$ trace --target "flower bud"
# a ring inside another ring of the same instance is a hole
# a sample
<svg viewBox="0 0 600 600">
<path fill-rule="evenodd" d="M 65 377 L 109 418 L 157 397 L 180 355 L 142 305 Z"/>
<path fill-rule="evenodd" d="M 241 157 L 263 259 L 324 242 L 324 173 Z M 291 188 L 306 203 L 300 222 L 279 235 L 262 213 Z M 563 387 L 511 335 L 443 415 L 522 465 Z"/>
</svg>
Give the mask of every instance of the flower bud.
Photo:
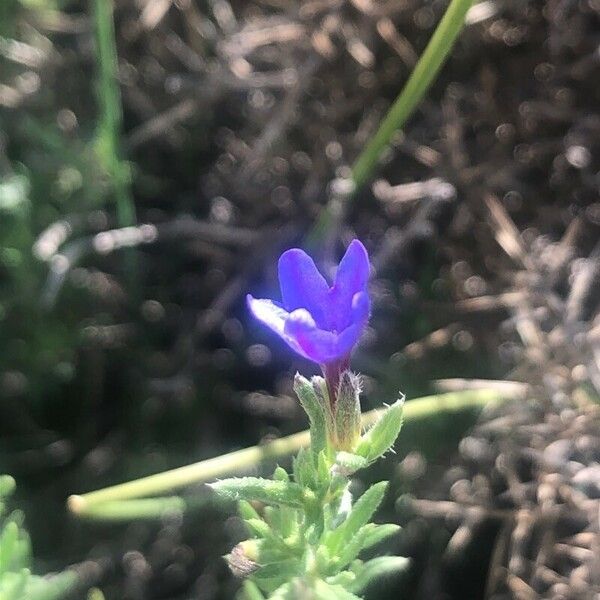
<svg viewBox="0 0 600 600">
<path fill-rule="evenodd" d="M 361 413 L 359 396 L 360 394 L 360 378 L 355 374 L 347 370 L 341 373 L 337 393 L 337 400 L 335 408 L 335 423 L 336 437 L 334 448 L 339 451 L 340 450 L 351 452 L 355 449 L 359 441 L 361 432 Z"/>
<path fill-rule="evenodd" d="M 260 546 L 258 540 L 251 539 L 241 542 L 234 547 L 230 554 L 225 556 L 229 567 L 233 574 L 239 578 L 246 578 L 260 568 L 258 561 Z"/>
<path fill-rule="evenodd" d="M 333 405 L 329 395 L 327 383 L 324 378 L 317 376 L 311 377 L 311 384 L 320 404 L 323 408 L 325 418 L 327 434 L 329 442 L 331 442 L 335 436 L 335 426 L 333 412 Z"/>
</svg>

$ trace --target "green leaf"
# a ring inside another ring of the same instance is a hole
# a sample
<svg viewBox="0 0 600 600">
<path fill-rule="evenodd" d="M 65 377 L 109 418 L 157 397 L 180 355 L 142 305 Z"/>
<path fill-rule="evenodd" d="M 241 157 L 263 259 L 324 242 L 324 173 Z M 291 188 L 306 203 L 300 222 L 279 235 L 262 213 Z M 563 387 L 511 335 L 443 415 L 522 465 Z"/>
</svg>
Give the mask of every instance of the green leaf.
<svg viewBox="0 0 600 600">
<path fill-rule="evenodd" d="M 0 574 L 14 568 L 13 554 L 18 542 L 19 534 L 19 529 L 17 524 L 10 520 L 4 527 L 0 535 Z"/>
<path fill-rule="evenodd" d="M 404 557 L 385 556 L 375 558 L 364 563 L 356 570 L 356 579 L 350 584 L 349 589 L 356 593 L 360 593 L 372 582 L 381 577 L 398 573 L 406 569 L 410 561 Z"/>
<path fill-rule="evenodd" d="M 245 500 L 240 500 L 238 504 L 238 511 L 242 519 L 248 520 L 249 519 L 259 519 L 261 518 L 259 514 L 249 502 Z"/>
<path fill-rule="evenodd" d="M 403 408 L 404 400 L 400 399 L 392 405 L 387 408 L 379 419 L 362 437 L 355 452 L 367 459 L 369 463 L 374 461 L 392 448 L 401 429 L 403 421 Z"/>
<path fill-rule="evenodd" d="M 30 579 L 30 573 L 28 569 L 22 569 L 21 571 L 8 573 L 3 576 L 0 580 L 0 600 L 17 600 L 24 597 L 28 583 Z"/>
<path fill-rule="evenodd" d="M 330 462 L 324 450 L 318 454 L 317 459 L 317 477 L 320 484 L 326 488 L 329 486 L 331 478 L 330 466 Z"/>
<path fill-rule="evenodd" d="M 371 524 L 368 524 L 359 530 L 338 552 L 335 558 L 335 564 L 337 569 L 344 568 L 357 558 L 365 546 L 365 538 L 367 537 Z"/>
<path fill-rule="evenodd" d="M 282 540 L 293 534 L 296 530 L 297 524 L 297 509 L 285 506 L 270 506 L 265 508 L 265 519 L 272 529 L 273 534 L 277 535 Z"/>
<path fill-rule="evenodd" d="M 0 498 L 5 498 L 9 496 L 14 492 L 16 485 L 15 480 L 11 476 L 5 475 L 0 475 Z"/>
<path fill-rule="evenodd" d="M 367 549 L 378 544 L 387 538 L 397 534 L 400 531 L 401 527 L 395 524 L 382 524 L 380 525 L 370 524 L 369 530 L 366 533 L 361 550 Z"/>
<path fill-rule="evenodd" d="M 271 529 L 275 531 L 279 531 L 281 524 L 281 511 L 279 506 L 266 506 L 263 510 L 264 519 L 263 520 L 267 522 Z"/>
<path fill-rule="evenodd" d="M 296 534 L 298 527 L 298 510 L 288 507 L 279 508 L 281 515 L 279 534 L 282 538 L 286 539 L 291 536 Z"/>
<path fill-rule="evenodd" d="M 294 506 L 298 507 L 302 506 L 305 499 L 305 494 L 302 487 L 294 483 L 288 482 L 274 481 L 262 478 L 248 477 L 241 478 L 232 478 L 221 480 L 209 485 L 218 495 L 225 499 L 234 500 L 260 501 L 269 504 Z"/>
<path fill-rule="evenodd" d="M 11 569 L 16 570 L 29 567 L 32 561 L 31 545 L 28 533 L 21 529 L 19 533 L 19 537 L 12 551 L 11 564 Z"/>
<path fill-rule="evenodd" d="M 278 588 L 269 596 L 269 600 L 297 600 L 298 597 L 295 595 L 294 588 L 294 582 L 292 581 L 284 584 Z"/>
<path fill-rule="evenodd" d="M 278 466 L 277 466 L 273 474 L 273 479 L 278 481 L 282 481 L 286 482 L 289 481 L 289 476 L 287 472 L 282 467 Z"/>
<path fill-rule="evenodd" d="M 314 586 L 315 596 L 316 600 L 361 600 L 359 597 L 348 591 L 339 585 L 331 585 L 322 580 L 316 580 Z"/>
<path fill-rule="evenodd" d="M 299 560 L 296 558 L 274 562 L 263 566 L 252 576 L 258 581 L 265 579 L 274 580 L 280 578 L 284 581 L 288 581 L 295 576 L 298 575 L 299 569 Z"/>
<path fill-rule="evenodd" d="M 75 572 L 69 571 L 50 577 L 44 577 L 32 576 L 29 568 L 31 561 L 31 551 L 28 533 L 22 527 L 24 517 L 22 512 L 17 510 L 12 513 L 3 525 L 0 520 L 0 600 L 59 600 L 72 588 L 77 579 Z M 5 497 L 14 491 L 14 480 L 10 477 L 0 475 L 0 497 Z"/>
<path fill-rule="evenodd" d="M 344 570 L 334 576 L 326 578 L 326 582 L 332 585 L 338 585 L 348 590 L 352 591 L 351 586 L 356 578 L 356 574 L 353 572 L 348 570 Z"/>
<path fill-rule="evenodd" d="M 246 600 L 265 600 L 265 597 L 260 590 L 256 584 L 250 580 L 245 580 L 242 587 L 245 599 Z"/>
<path fill-rule="evenodd" d="M 346 370 L 341 375 L 337 393 L 337 400 L 335 412 L 336 448 L 342 450 L 349 451 L 353 451 L 359 440 L 361 431 L 361 412 L 359 396 L 360 394 L 360 380 L 358 376 L 351 372 Z"/>
<path fill-rule="evenodd" d="M 351 475 L 357 471 L 366 467 L 369 465 L 369 461 L 365 457 L 355 454 L 343 451 L 337 453 L 334 468 L 334 470 L 342 476 L 347 477 Z"/>
<path fill-rule="evenodd" d="M 293 471 L 296 482 L 301 486 L 306 488 L 315 489 L 317 482 L 317 475 L 314 462 L 313 457 L 305 448 L 301 448 L 293 461 Z"/>
<path fill-rule="evenodd" d="M 324 407 L 320 402 L 310 382 L 297 372 L 294 381 L 294 390 L 298 397 L 302 406 L 307 414 L 310 422 L 311 449 L 315 457 L 327 447 L 327 431 Z"/>
<path fill-rule="evenodd" d="M 32 577 L 27 588 L 27 600 L 58 600 L 66 595 L 74 587 L 78 580 L 77 574 L 73 571 L 66 571 L 50 578 Z"/>
<path fill-rule="evenodd" d="M 332 555 L 338 552 L 352 540 L 363 526 L 367 524 L 377 509 L 384 496 L 388 483 L 384 481 L 375 484 L 368 489 L 356 502 L 348 514 L 347 519 L 331 533 L 327 543 Z"/>
<path fill-rule="evenodd" d="M 251 534 L 260 537 L 266 537 L 272 534 L 271 529 L 265 521 L 261 519 L 246 519 L 245 522 Z"/>
</svg>

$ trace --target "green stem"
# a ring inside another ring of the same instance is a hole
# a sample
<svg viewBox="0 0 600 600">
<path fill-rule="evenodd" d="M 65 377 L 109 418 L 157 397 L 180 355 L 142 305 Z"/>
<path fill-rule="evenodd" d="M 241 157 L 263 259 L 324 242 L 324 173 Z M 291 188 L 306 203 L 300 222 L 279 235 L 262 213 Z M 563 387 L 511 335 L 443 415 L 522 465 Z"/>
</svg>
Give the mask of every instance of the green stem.
<svg viewBox="0 0 600 600">
<path fill-rule="evenodd" d="M 389 144 L 395 132 L 402 127 L 418 105 L 436 77 L 440 69 L 450 52 L 464 24 L 466 14 L 474 0 L 452 0 L 409 79 L 384 118 L 375 134 L 361 153 L 352 168 L 352 178 L 356 188 L 360 188 L 370 179 L 383 151 Z"/>
<path fill-rule="evenodd" d="M 160 519 L 169 514 L 182 514 L 191 510 L 197 510 L 205 507 L 210 504 L 215 504 L 215 495 L 196 498 L 185 498 L 178 496 L 170 496 L 124 500 L 116 500 L 87 505 L 85 512 L 77 514 L 88 519 L 116 522 L 124 521 Z"/>
<path fill-rule="evenodd" d="M 113 15 L 113 0 L 94 0 L 94 18 L 96 34 L 98 75 L 97 90 L 100 114 L 97 138 L 97 149 L 102 166 L 111 179 L 115 196 L 118 223 L 120 227 L 133 225 L 136 219 L 134 202 L 130 190 L 130 173 L 127 163 L 121 160 L 120 143 L 120 136 L 122 128 L 122 110 L 118 76 L 118 63 Z"/>
<path fill-rule="evenodd" d="M 378 129 L 354 163 L 351 174 L 352 190 L 346 198 L 348 201 L 372 177 L 383 152 L 390 143 L 395 132 L 403 126 L 421 101 L 431 85 L 449 54 L 458 36 L 464 25 L 466 13 L 474 0 L 452 0 L 408 80 L 381 123 Z M 335 217 L 329 204 L 315 225 L 309 237 L 312 244 L 315 239 L 323 239 L 324 234 L 329 230 Z"/>
<path fill-rule="evenodd" d="M 86 515 L 103 503 L 134 499 L 163 494 L 188 485 L 206 482 L 216 478 L 245 471 L 259 464 L 265 459 L 278 459 L 297 452 L 300 448 L 308 446 L 310 440 L 309 431 L 304 431 L 273 441 L 263 446 L 255 446 L 147 477 L 81 495 L 71 496 L 68 501 L 69 509 L 75 514 Z M 407 402 L 404 409 L 404 419 L 406 423 L 419 421 L 435 415 L 459 413 L 469 409 L 481 408 L 488 403 L 501 401 L 507 398 L 507 394 L 492 388 L 448 393 L 423 397 Z M 367 427 L 375 422 L 381 414 L 381 408 L 363 414 L 363 427 Z"/>
</svg>

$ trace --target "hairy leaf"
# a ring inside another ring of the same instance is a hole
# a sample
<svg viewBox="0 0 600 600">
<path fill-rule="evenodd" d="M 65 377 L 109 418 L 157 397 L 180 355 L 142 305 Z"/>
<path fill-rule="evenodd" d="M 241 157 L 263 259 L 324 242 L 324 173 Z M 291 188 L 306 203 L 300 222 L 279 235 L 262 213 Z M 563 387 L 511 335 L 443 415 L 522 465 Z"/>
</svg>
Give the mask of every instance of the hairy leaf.
<svg viewBox="0 0 600 600">
<path fill-rule="evenodd" d="M 238 506 L 238 510 L 240 515 L 242 519 L 259 519 L 261 518 L 259 514 L 249 502 L 245 500 L 240 500 Z"/>
<path fill-rule="evenodd" d="M 317 580 L 314 585 L 315 597 L 318 600 L 361 600 L 358 596 L 346 590 L 341 585 L 332 585 L 322 580 Z"/>
<path fill-rule="evenodd" d="M 349 512 L 345 521 L 332 532 L 327 542 L 329 548 L 334 553 L 350 542 L 363 526 L 367 524 L 377 509 L 383 498 L 387 487 L 387 482 L 379 482 L 370 487 L 356 502 Z"/>
<path fill-rule="evenodd" d="M 363 544 L 362 550 L 367 549 L 378 544 L 387 538 L 397 534 L 401 528 L 395 524 L 383 524 L 379 525 L 373 524 L 369 524 L 369 528 L 366 532 Z"/>
<path fill-rule="evenodd" d="M 392 448 L 402 426 L 403 420 L 403 398 L 396 402 L 387 408 L 379 419 L 362 437 L 355 453 L 367 459 L 369 463 L 374 461 Z"/>
<path fill-rule="evenodd" d="M 272 534 L 271 529 L 265 521 L 261 519 L 247 519 L 244 521 L 248 528 L 251 533 L 252 534 L 259 537 L 266 537 Z"/>
<path fill-rule="evenodd" d="M 311 449 L 315 457 L 323 450 L 327 449 L 327 433 L 324 407 L 320 402 L 311 384 L 308 380 L 297 373 L 294 380 L 294 390 L 298 397 L 302 406 L 307 414 L 310 422 Z"/>
<path fill-rule="evenodd" d="M 409 559 L 403 557 L 389 556 L 375 558 L 364 563 L 357 569 L 356 578 L 350 585 L 349 589 L 357 593 L 361 592 L 372 582 L 381 577 L 397 573 L 406 569 L 409 563 Z"/>
<path fill-rule="evenodd" d="M 302 487 L 294 483 L 288 482 L 274 481 L 266 479 L 253 477 L 245 477 L 241 478 L 233 478 L 221 480 L 209 485 L 218 495 L 226 499 L 233 500 L 255 500 L 264 502 L 270 504 L 294 506 L 302 506 L 305 496 Z"/>
<path fill-rule="evenodd" d="M 245 600 L 265 600 L 265 597 L 260 590 L 256 584 L 250 580 L 245 580 L 242 587 Z"/>
<path fill-rule="evenodd" d="M 368 466 L 369 462 L 365 457 L 355 454 L 342 451 L 336 454 L 336 461 L 334 467 L 334 472 L 338 473 L 346 478 L 359 470 Z"/>
</svg>

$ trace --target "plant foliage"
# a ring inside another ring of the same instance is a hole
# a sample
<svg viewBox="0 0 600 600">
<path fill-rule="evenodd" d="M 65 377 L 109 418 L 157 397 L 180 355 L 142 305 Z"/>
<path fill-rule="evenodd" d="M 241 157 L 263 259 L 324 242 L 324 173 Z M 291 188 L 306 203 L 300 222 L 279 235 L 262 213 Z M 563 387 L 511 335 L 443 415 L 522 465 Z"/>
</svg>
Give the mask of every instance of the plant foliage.
<svg viewBox="0 0 600 600">
<path fill-rule="evenodd" d="M 357 419 L 351 414 L 340 420 L 331 418 L 332 407 L 326 394 L 323 380 L 318 376 L 310 382 L 297 375 L 295 389 L 309 417 L 311 432 L 311 448 L 300 451 L 294 460 L 291 474 L 278 466 L 271 479 L 251 477 L 225 479 L 212 484 L 213 490 L 222 497 L 239 501 L 239 513 L 246 526 L 249 538 L 236 546 L 226 558 L 234 574 L 245 579 L 241 594 L 248 600 L 291 600 L 300 598 L 310 600 L 348 600 L 360 598 L 364 589 L 376 578 L 402 570 L 408 562 L 406 558 L 383 556 L 364 561 L 362 553 L 398 533 L 399 527 L 393 524 L 374 524 L 372 520 L 385 495 L 387 482 L 375 483 L 355 499 L 350 492 L 350 477 L 358 470 L 367 467 L 392 447 L 402 425 L 402 400 L 385 409 L 377 423 L 361 437 L 352 435 Z M 342 376 L 342 383 L 348 390 L 339 389 L 335 413 L 345 401 L 360 409 L 354 399 L 358 392 L 358 378 Z M 349 450 L 338 449 L 348 447 L 348 440 L 353 440 Z"/>
<path fill-rule="evenodd" d="M 6 501 L 15 489 L 15 481 L 9 476 L 0 476 L 0 600 L 57 600 L 63 597 L 74 585 L 77 577 L 73 571 L 67 571 L 53 576 L 43 577 L 32 575 L 32 556 L 30 540 L 27 532 L 23 527 L 23 513 L 17 510 L 8 513 Z"/>
</svg>

